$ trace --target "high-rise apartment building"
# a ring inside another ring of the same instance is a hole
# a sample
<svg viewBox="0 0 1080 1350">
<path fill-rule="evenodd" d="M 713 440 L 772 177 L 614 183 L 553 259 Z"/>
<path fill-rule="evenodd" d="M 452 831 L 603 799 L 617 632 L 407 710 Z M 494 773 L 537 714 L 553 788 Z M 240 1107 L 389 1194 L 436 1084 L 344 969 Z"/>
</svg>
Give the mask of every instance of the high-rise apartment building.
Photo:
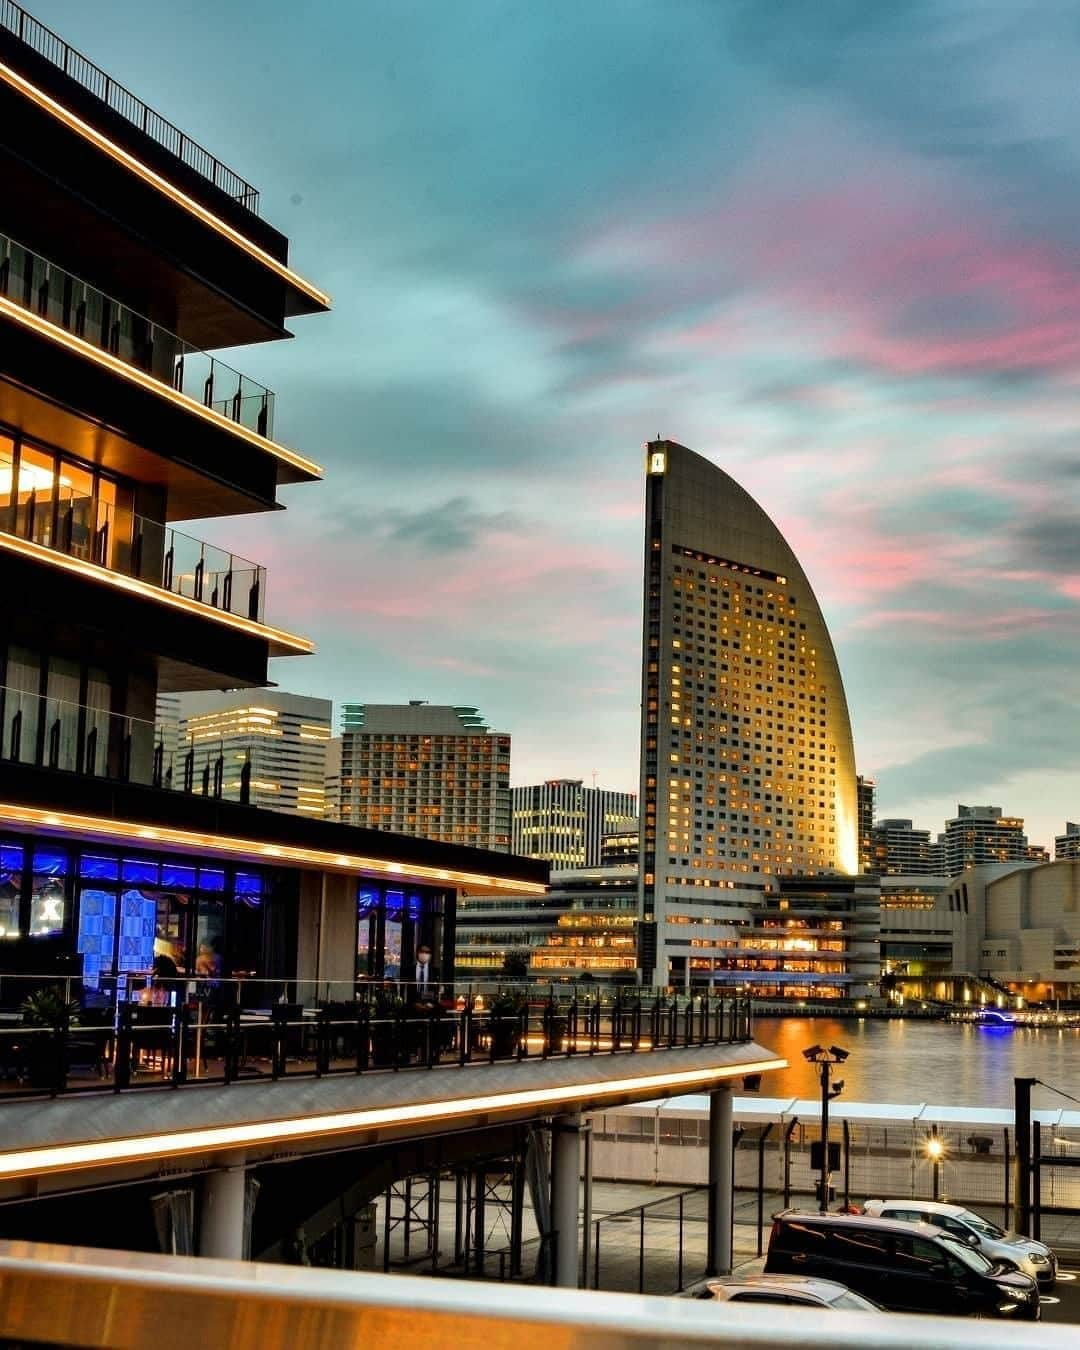
<svg viewBox="0 0 1080 1350">
<path fill-rule="evenodd" d="M 932 850 L 932 872 L 949 877 L 957 875 L 967 867 L 987 863 L 1023 861 L 1027 858 L 1028 840 L 1024 832 L 1023 818 L 1004 817 L 1000 807 L 958 805 L 957 816 L 947 821 Z"/>
<path fill-rule="evenodd" d="M 876 872 L 876 861 L 872 836 L 875 813 L 876 793 L 876 780 L 858 774 L 857 779 L 858 846 L 859 854 L 859 873 Z"/>
<path fill-rule="evenodd" d="M 517 786 L 512 789 L 512 851 L 517 855 L 549 860 L 554 872 L 600 866 L 603 836 L 625 824 L 627 818 L 636 816 L 636 794 L 584 786 L 582 780 L 558 779 L 531 786 Z"/>
<path fill-rule="evenodd" d="M 1071 860 L 1080 858 L 1080 824 L 1073 822 L 1066 822 L 1064 834 L 1055 836 L 1055 845 L 1054 852 L 1055 860 Z"/>
<path fill-rule="evenodd" d="M 915 829 L 911 819 L 888 818 L 877 821 L 872 830 L 873 870 L 882 875 L 925 875 L 934 873 L 936 855 L 928 830 Z"/>
<path fill-rule="evenodd" d="M 404 705 L 343 704 L 341 728 L 340 819 L 343 823 L 508 852 L 511 838 L 510 735 L 490 731 L 475 706 L 440 706 L 417 700 Z"/>
<path fill-rule="evenodd" d="M 745 491 L 711 462 L 672 441 L 655 441 L 646 448 L 645 588 L 642 689 L 641 886 L 643 920 L 657 923 L 654 978 L 663 983 L 685 978 L 695 925 L 745 925 L 781 875 L 855 874 L 858 867 L 857 793 L 851 730 L 841 677 L 823 615 L 807 578 L 777 527 Z"/>
<path fill-rule="evenodd" d="M 327 700 L 298 695 L 275 689 L 254 690 L 185 693 L 173 704 L 158 703 L 159 724 L 164 712 L 178 714 L 174 756 L 163 766 L 173 785 L 195 790 L 213 786 L 217 796 L 262 807 L 321 819 L 326 817 L 327 750 L 331 731 L 332 704 Z"/>
</svg>

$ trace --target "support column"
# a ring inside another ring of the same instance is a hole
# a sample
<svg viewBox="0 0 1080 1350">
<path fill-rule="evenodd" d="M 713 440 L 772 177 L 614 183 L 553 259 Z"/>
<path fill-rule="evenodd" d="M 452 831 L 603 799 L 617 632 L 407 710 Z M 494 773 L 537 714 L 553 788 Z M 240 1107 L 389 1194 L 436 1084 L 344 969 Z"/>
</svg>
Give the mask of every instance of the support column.
<svg viewBox="0 0 1080 1350">
<path fill-rule="evenodd" d="M 198 1252 L 200 1256 L 241 1260 L 245 1255 L 246 1202 L 247 1169 L 242 1161 L 231 1161 L 229 1166 L 209 1173 L 203 1179 L 200 1212 Z"/>
<path fill-rule="evenodd" d="M 707 1275 L 729 1275 L 732 1269 L 733 1177 L 733 1147 L 732 1092 L 730 1087 L 724 1086 L 710 1092 L 709 1135 L 709 1207 Z"/>
<path fill-rule="evenodd" d="M 578 1242 L 580 1143 L 581 1115 L 576 1113 L 557 1118 L 552 1124 L 552 1183 L 551 1228 L 555 1238 L 554 1283 L 557 1287 L 577 1288 L 579 1279 L 579 1249 Z"/>
</svg>

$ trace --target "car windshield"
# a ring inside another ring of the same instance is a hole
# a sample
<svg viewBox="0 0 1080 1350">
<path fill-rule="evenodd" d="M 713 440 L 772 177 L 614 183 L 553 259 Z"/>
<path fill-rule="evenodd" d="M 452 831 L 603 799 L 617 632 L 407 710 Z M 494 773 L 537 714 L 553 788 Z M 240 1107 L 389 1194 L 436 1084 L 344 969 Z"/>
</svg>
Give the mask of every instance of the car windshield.
<svg viewBox="0 0 1080 1350">
<path fill-rule="evenodd" d="M 964 1210 L 959 1216 L 960 1220 L 975 1231 L 981 1236 L 996 1240 L 1000 1240 L 1006 1236 L 1005 1231 L 973 1212 Z"/>
<path fill-rule="evenodd" d="M 880 1311 L 879 1305 L 851 1291 L 846 1290 L 835 1298 L 831 1300 L 829 1306 L 836 1309 L 856 1311 Z"/>
<path fill-rule="evenodd" d="M 992 1268 L 992 1263 L 983 1256 L 962 1242 L 943 1233 L 940 1240 L 947 1248 L 950 1254 L 962 1261 L 970 1269 L 981 1274 L 987 1274 Z"/>
</svg>

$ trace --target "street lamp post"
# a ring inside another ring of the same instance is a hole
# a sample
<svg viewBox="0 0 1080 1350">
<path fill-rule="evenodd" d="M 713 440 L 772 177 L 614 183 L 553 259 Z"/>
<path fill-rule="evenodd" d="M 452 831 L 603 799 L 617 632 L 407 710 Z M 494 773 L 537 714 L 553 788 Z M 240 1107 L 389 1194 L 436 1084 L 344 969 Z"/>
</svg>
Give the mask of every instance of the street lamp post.
<svg viewBox="0 0 1080 1350">
<path fill-rule="evenodd" d="M 943 1141 L 939 1137 L 936 1123 L 932 1128 L 931 1136 L 926 1140 L 926 1154 L 932 1165 L 932 1198 L 935 1203 L 940 1200 L 940 1172 L 945 1150 Z"/>
<path fill-rule="evenodd" d="M 842 1080 L 831 1081 L 832 1070 L 849 1058 L 849 1052 L 839 1046 L 833 1045 L 827 1049 L 815 1044 L 802 1052 L 807 1061 L 817 1065 L 821 1087 L 821 1140 L 820 1144 L 819 1211 L 824 1214 L 828 1212 L 830 1170 L 829 1149 L 829 1102 L 843 1091 L 844 1084 Z"/>
</svg>

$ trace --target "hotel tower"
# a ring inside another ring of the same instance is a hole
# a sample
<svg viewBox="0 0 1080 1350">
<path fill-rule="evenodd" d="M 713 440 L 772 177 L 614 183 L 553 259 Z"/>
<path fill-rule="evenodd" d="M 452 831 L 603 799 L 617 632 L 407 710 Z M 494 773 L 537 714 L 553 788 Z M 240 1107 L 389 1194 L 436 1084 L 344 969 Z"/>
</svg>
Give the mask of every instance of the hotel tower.
<svg viewBox="0 0 1080 1350">
<path fill-rule="evenodd" d="M 641 856 L 642 960 L 646 979 L 682 984 L 698 948 L 740 952 L 784 877 L 854 873 L 858 867 L 856 777 L 850 724 L 840 673 L 823 615 L 803 570 L 776 525 L 734 480 L 699 454 L 663 439 L 647 445 L 641 761 Z"/>
</svg>

